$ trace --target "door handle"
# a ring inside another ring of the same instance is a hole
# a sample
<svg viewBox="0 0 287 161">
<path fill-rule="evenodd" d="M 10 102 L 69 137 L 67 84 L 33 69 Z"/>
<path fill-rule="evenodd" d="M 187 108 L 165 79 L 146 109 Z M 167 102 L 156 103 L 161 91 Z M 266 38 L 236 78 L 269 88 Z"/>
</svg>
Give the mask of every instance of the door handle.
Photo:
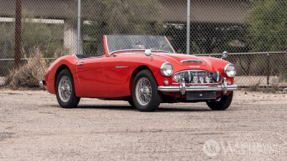
<svg viewBox="0 0 287 161">
<path fill-rule="evenodd" d="M 76 64 L 76 66 L 81 66 L 85 63 L 81 62 L 83 63 Z"/>
</svg>

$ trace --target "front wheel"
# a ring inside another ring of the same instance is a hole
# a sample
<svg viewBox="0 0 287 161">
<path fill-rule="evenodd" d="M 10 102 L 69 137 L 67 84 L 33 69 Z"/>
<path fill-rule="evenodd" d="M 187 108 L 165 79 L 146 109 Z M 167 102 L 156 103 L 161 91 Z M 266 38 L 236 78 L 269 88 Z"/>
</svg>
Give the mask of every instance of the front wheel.
<svg viewBox="0 0 287 161">
<path fill-rule="evenodd" d="M 76 97 L 75 91 L 73 78 L 71 72 L 70 73 L 69 69 L 63 69 L 59 74 L 56 79 L 56 92 L 57 100 L 60 106 L 66 108 L 73 108 L 77 106 L 80 100 L 80 98 L 78 97 Z"/>
<path fill-rule="evenodd" d="M 132 94 L 132 98 L 134 106 L 140 111 L 147 112 L 155 111 L 158 107 L 161 101 L 161 94 L 158 90 L 158 86 L 156 81 L 152 73 L 148 70 L 142 70 L 137 74 L 133 83 Z"/>
<path fill-rule="evenodd" d="M 233 91 L 228 95 L 226 96 L 225 94 L 221 99 L 217 100 L 210 100 L 206 102 L 210 109 L 211 108 L 213 110 L 223 110 L 227 109 L 230 105 L 232 101 L 233 95 Z"/>
<path fill-rule="evenodd" d="M 134 104 L 132 100 L 128 100 L 128 102 L 133 108 L 134 106 Z"/>
</svg>

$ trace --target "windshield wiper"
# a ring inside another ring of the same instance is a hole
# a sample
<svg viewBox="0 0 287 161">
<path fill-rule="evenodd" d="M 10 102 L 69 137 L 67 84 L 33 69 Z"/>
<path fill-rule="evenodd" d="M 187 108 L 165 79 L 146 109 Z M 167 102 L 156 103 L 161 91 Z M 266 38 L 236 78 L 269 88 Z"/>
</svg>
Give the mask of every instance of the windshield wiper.
<svg viewBox="0 0 287 161">
<path fill-rule="evenodd" d="M 131 53 L 132 49 L 134 49 L 135 46 L 141 42 L 139 41 L 137 42 L 133 45 L 131 50 L 130 51 Z"/>
</svg>

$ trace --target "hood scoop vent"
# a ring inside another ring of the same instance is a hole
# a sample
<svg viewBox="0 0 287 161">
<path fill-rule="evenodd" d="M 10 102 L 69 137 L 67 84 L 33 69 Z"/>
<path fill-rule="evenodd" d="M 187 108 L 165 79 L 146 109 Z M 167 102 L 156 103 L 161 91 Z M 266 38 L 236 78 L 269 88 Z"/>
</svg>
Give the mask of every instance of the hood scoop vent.
<svg viewBox="0 0 287 161">
<path fill-rule="evenodd" d="M 200 60 L 182 60 L 179 62 L 184 63 L 196 63 L 201 64 L 203 62 Z"/>
</svg>

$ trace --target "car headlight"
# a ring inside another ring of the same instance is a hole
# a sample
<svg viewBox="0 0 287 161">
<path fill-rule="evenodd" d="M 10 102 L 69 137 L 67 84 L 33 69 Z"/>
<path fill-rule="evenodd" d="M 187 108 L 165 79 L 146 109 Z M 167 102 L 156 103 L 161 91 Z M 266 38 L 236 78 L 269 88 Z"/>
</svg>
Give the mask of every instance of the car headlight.
<svg viewBox="0 0 287 161">
<path fill-rule="evenodd" d="M 167 63 L 163 63 L 161 66 L 160 71 L 161 69 L 161 74 L 165 76 L 169 76 L 172 75 L 173 71 L 173 67 L 170 63 L 166 62 Z"/>
<path fill-rule="evenodd" d="M 234 77 L 236 74 L 236 69 L 234 65 L 232 64 L 227 64 L 224 69 L 224 73 L 229 77 Z"/>
</svg>

